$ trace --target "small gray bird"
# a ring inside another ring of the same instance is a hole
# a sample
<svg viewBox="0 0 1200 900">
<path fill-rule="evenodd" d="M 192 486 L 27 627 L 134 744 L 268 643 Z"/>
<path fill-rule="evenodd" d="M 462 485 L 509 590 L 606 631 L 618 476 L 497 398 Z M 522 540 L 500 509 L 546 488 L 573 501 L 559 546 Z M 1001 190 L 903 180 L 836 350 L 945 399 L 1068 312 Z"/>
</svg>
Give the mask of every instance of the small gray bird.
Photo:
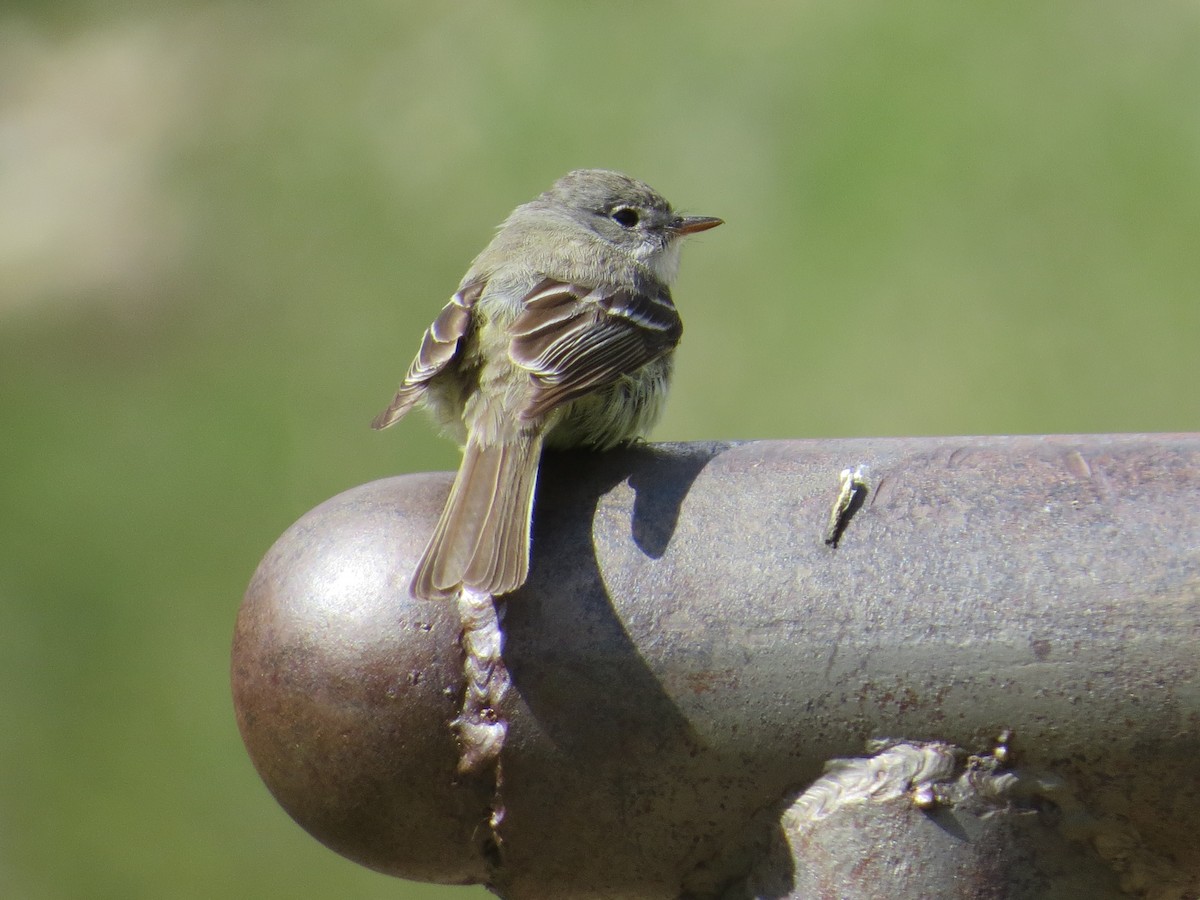
<svg viewBox="0 0 1200 900">
<path fill-rule="evenodd" d="M 472 265 L 452 298 L 426 331 L 418 353 L 390 405 L 372 423 L 377 430 L 393 424 L 420 402 L 463 447 L 463 459 L 437 526 L 412 578 L 412 594 L 425 599 L 449 599 L 463 586 L 500 596 L 523 585 L 529 568 L 531 515 L 542 446 L 609 449 L 643 435 L 661 415 L 682 324 L 668 289 L 678 271 L 680 238 L 723 224 L 719 218 L 676 215 L 666 200 L 646 184 L 610 170 L 573 170 L 534 200 L 516 208 Z"/>
</svg>

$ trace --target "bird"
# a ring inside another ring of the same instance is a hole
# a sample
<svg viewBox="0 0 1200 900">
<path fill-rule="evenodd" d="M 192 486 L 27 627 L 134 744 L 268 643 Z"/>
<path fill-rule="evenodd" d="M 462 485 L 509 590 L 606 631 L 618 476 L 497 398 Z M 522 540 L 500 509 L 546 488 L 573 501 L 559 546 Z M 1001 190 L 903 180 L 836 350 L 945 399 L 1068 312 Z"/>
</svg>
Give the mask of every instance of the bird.
<svg viewBox="0 0 1200 900">
<path fill-rule="evenodd" d="M 681 239 L 723 224 L 719 217 L 679 215 L 657 191 L 628 175 L 604 169 L 574 169 L 533 200 L 516 207 L 469 268 L 452 297 L 425 332 L 418 350 L 390 404 L 371 423 L 376 430 L 391 426 L 417 405 L 427 409 L 443 432 L 457 440 L 464 453 L 439 520 L 412 576 L 410 592 L 419 599 L 444 601 L 465 588 L 498 596 L 513 592 L 526 582 L 530 565 L 532 513 L 542 448 L 610 449 L 642 437 L 661 415 L 683 326 L 669 289 L 678 272 Z"/>
</svg>

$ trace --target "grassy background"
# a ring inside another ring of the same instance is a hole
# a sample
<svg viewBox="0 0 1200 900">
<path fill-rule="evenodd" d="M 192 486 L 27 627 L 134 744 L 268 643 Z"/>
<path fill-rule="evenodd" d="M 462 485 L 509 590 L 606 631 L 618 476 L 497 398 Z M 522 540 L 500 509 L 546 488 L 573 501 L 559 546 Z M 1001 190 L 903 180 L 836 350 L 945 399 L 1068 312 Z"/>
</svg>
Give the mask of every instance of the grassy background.
<svg viewBox="0 0 1200 900">
<path fill-rule="evenodd" d="M 690 242 L 676 296 L 687 324 L 672 404 L 655 436 L 666 439 L 1200 429 L 1200 7 L 1176 0 L 1140 7 L 1115 0 L 1007 4 L 690 2 L 577 4 L 468 0 L 448 5 L 369 0 L 354 4 L 8 0 L 0 10 L 0 896 L 16 898 L 309 897 L 467 898 L 484 891 L 411 885 L 361 870 L 314 843 L 270 800 L 241 749 L 227 692 L 228 643 L 240 595 L 261 554 L 292 520 L 336 491 L 399 471 L 452 467 L 456 453 L 417 418 L 382 436 L 366 428 L 397 382 L 424 327 L 507 211 L 577 165 L 617 167 L 648 181 L 689 212 L 724 216 L 727 226 Z"/>
</svg>

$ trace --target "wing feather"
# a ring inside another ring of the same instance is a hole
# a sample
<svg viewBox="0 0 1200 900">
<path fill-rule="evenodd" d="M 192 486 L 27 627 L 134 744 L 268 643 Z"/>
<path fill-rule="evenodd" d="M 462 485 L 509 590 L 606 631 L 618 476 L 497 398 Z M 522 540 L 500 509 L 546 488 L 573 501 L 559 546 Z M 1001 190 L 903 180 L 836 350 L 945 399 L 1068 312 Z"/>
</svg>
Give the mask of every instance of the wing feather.
<svg viewBox="0 0 1200 900">
<path fill-rule="evenodd" d="M 425 332 L 419 350 L 389 406 L 372 421 L 372 428 L 383 429 L 402 418 L 420 399 L 431 380 L 446 368 L 457 356 L 462 340 L 471 328 L 473 307 L 481 295 L 486 282 L 477 280 L 461 288 L 450 300 Z"/>
<path fill-rule="evenodd" d="M 682 333 L 682 324 L 666 287 L 653 294 L 621 288 L 593 287 L 543 280 L 525 298 L 523 309 L 511 327 L 510 356 L 516 365 L 529 371 L 535 389 L 521 419 L 533 419 L 560 405 L 631 374 L 676 346 Z"/>
</svg>

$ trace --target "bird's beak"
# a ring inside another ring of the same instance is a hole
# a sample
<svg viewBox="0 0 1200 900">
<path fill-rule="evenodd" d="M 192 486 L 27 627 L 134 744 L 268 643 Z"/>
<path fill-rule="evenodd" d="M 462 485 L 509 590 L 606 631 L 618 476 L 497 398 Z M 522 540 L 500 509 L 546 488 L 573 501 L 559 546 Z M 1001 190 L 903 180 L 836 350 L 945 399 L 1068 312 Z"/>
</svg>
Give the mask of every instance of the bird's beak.
<svg viewBox="0 0 1200 900">
<path fill-rule="evenodd" d="M 691 216 L 678 218 L 671 223 L 670 230 L 680 235 L 689 235 L 707 230 L 723 224 L 723 220 L 715 217 Z"/>
</svg>

